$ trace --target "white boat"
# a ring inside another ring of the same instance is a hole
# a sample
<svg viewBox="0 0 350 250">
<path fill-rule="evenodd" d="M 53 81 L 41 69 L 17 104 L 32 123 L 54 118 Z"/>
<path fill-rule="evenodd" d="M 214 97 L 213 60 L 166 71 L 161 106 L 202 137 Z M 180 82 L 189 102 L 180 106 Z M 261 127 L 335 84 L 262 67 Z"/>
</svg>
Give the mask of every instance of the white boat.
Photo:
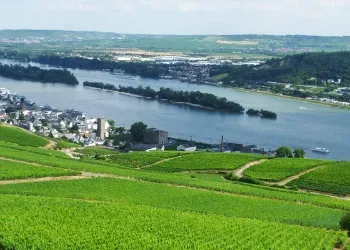
<svg viewBox="0 0 350 250">
<path fill-rule="evenodd" d="M 326 148 L 320 148 L 316 147 L 312 149 L 311 150 L 311 151 L 319 153 L 323 153 L 326 154 L 331 152 Z"/>
</svg>

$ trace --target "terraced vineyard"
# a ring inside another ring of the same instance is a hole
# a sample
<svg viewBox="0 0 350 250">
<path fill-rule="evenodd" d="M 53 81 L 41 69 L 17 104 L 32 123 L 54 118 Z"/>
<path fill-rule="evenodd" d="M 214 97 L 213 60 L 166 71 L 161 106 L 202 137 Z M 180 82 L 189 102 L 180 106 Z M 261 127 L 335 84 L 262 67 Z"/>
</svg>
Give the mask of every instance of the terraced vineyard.
<svg viewBox="0 0 350 250">
<path fill-rule="evenodd" d="M 25 146 L 40 147 L 44 146 L 48 144 L 47 140 L 34 134 L 32 134 L 19 128 L 0 125 L 0 141 L 4 141 L 11 142 L 21 145 Z"/>
<path fill-rule="evenodd" d="M 186 153 L 174 152 L 167 152 L 161 151 L 163 152 L 135 152 L 124 154 L 113 155 L 107 159 L 107 162 L 112 163 L 123 166 L 126 166 L 134 168 L 138 168 L 145 167 L 163 160 L 172 158 L 180 156 L 185 154 Z"/>
<path fill-rule="evenodd" d="M 336 246 L 340 249 L 347 249 L 347 232 L 339 230 L 339 222 L 345 213 L 350 212 L 350 204 L 348 200 L 279 188 L 243 183 L 239 181 L 229 181 L 214 173 L 231 171 L 262 158 L 257 155 L 239 154 L 203 153 L 180 154 L 176 152 L 160 152 L 120 154 L 102 149 L 82 149 L 83 154 L 105 155 L 105 160 L 83 159 L 74 161 L 61 152 L 39 148 L 36 143 L 16 144 L 15 140 L 0 140 L 0 180 L 11 180 L 10 182 L 1 181 L 0 198 L 0 249 L 185 249 L 332 249 Z M 303 176 L 290 184 L 303 188 L 344 195 L 349 194 L 350 180 L 350 163 L 341 163 L 307 160 L 275 159 L 250 168 L 259 179 L 279 180 L 322 164 L 323 166 Z M 78 175 L 83 177 L 61 177 L 68 180 L 54 181 L 53 176 Z M 40 177 L 51 176 L 42 183 Z"/>
<path fill-rule="evenodd" d="M 35 178 L 51 176 L 61 176 L 76 175 L 80 173 L 75 171 L 57 169 L 37 166 L 10 161 L 0 159 L 0 180 L 22 179 L 31 178 Z"/>
<path fill-rule="evenodd" d="M 56 181 L 48 183 L 30 183 L 14 185 L 8 185 L 1 189 L 0 193 L 33 195 L 74 198 L 97 200 L 120 201 L 143 205 L 149 205 L 155 207 L 171 209 L 183 211 L 193 211 L 208 214 L 212 214 L 223 215 L 231 217 L 238 217 L 260 219 L 282 222 L 290 224 L 305 225 L 328 228 L 337 229 L 338 223 L 344 212 L 327 208 L 304 204 L 304 205 L 282 201 L 252 197 L 235 196 L 224 194 L 218 194 L 211 191 L 197 190 L 191 190 L 187 188 L 182 188 L 155 183 L 148 183 L 123 180 L 101 178 L 93 179 L 70 181 Z"/>
<path fill-rule="evenodd" d="M 183 212 L 117 202 L 110 203 L 92 202 L 54 198 L 0 195 L 0 245 L 6 249 L 94 249 L 98 247 L 102 249 L 226 249 L 267 249 L 332 249 L 337 241 L 346 239 L 345 232 L 283 224 L 250 219 L 230 218 L 223 216 Z"/>
<path fill-rule="evenodd" d="M 190 170 L 232 170 L 236 169 L 249 162 L 264 158 L 262 156 L 249 154 L 239 154 L 229 153 L 231 154 L 223 153 L 199 153 L 197 154 L 191 154 L 171 160 L 172 161 L 163 162 L 149 168 L 147 169 L 152 171 L 169 172 L 178 172 Z"/>
<path fill-rule="evenodd" d="M 75 152 L 80 153 L 86 155 L 92 155 L 90 156 L 99 155 L 104 155 L 121 154 L 118 151 L 110 150 L 98 147 L 87 147 L 83 148 L 75 150 Z"/>
<path fill-rule="evenodd" d="M 278 159 L 269 160 L 254 166 L 248 169 L 244 173 L 244 175 L 258 179 L 268 181 L 279 181 L 291 176 L 295 175 L 304 171 L 315 167 L 324 165 L 330 162 L 320 160 L 300 159 L 296 159 L 276 158 Z"/>
<path fill-rule="evenodd" d="M 303 176 L 296 180 L 290 184 L 295 185 L 301 188 L 315 190 L 328 193 L 332 193 L 342 195 L 350 195 L 350 162 L 340 162 L 338 163 L 334 163 L 325 167 L 316 170 Z"/>
</svg>

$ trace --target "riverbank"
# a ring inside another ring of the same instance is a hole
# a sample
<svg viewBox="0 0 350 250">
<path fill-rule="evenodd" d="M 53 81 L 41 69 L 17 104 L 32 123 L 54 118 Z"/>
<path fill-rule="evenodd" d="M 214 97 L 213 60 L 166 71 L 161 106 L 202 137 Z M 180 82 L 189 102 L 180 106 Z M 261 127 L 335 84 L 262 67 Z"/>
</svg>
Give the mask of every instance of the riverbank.
<svg viewBox="0 0 350 250">
<path fill-rule="evenodd" d="M 311 100 L 303 98 L 297 97 L 289 96 L 278 94 L 273 93 L 268 91 L 255 90 L 251 90 L 237 87 L 227 87 L 229 88 L 237 91 L 253 93 L 257 93 L 257 94 L 273 96 L 282 98 L 287 99 L 295 100 L 303 102 L 326 106 L 336 108 L 338 108 L 350 111 L 350 107 L 347 106 L 334 104 L 320 101 L 316 100 Z"/>
</svg>

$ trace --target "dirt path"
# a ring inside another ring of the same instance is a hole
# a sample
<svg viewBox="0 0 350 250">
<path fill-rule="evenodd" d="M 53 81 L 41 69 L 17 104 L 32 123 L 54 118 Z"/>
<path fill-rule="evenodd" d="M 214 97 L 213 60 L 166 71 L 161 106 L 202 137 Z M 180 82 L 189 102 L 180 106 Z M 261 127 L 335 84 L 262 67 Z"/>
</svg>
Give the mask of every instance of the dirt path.
<svg viewBox="0 0 350 250">
<path fill-rule="evenodd" d="M 44 139 L 46 139 L 50 142 L 45 146 L 42 148 L 47 149 L 54 149 L 57 144 L 57 142 L 50 140 L 46 138 Z"/>
<path fill-rule="evenodd" d="M 266 161 L 268 161 L 268 159 L 263 159 L 261 160 L 255 161 L 247 163 L 238 169 L 234 171 L 234 173 L 238 178 L 242 178 L 244 175 L 244 171 L 253 166 L 257 165 Z"/>
<path fill-rule="evenodd" d="M 316 170 L 325 166 L 318 166 L 313 168 L 312 168 L 305 171 L 299 173 L 299 174 L 291 176 L 281 181 L 274 183 L 269 183 L 275 185 L 283 186 L 294 180 L 298 179 L 302 176 L 306 174 Z"/>
<path fill-rule="evenodd" d="M 84 179 L 89 178 L 89 177 L 81 175 L 82 176 L 70 176 L 52 177 L 47 177 L 30 179 L 26 179 L 8 180 L 0 181 L 0 185 L 18 184 L 21 183 L 40 182 L 56 181 L 61 180 L 71 180 Z"/>
<path fill-rule="evenodd" d="M 151 167 L 158 164 L 172 160 L 173 159 L 180 158 L 183 156 L 176 156 L 178 157 L 167 158 L 157 162 L 143 167 L 137 168 L 137 169 L 141 170 L 139 169 L 143 169 Z"/>
</svg>

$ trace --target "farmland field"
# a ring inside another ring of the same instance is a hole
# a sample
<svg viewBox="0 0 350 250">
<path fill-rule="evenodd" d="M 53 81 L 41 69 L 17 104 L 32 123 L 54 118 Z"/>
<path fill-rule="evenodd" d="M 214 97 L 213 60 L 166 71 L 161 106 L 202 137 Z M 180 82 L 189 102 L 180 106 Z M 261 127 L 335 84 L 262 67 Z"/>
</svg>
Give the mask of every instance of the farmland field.
<svg viewBox="0 0 350 250">
<path fill-rule="evenodd" d="M 215 215 L 207 215 L 190 212 L 182 212 L 145 206 L 116 202 L 110 203 L 40 197 L 30 197 L 10 195 L 0 195 L 0 246 L 5 249 L 94 249 L 98 248 L 109 249 L 221 249 L 229 248 L 236 249 L 244 248 L 249 249 L 332 249 L 337 241 L 346 239 L 345 232 L 283 224 L 250 219 L 232 218 Z"/>
<path fill-rule="evenodd" d="M 223 153 L 199 153 L 197 154 L 191 154 L 164 162 L 148 168 L 148 170 L 164 172 L 179 172 L 189 170 L 233 170 L 238 168 L 248 162 L 258 160 L 263 158 L 262 156 L 249 154 L 239 154 L 229 153 L 231 154 Z"/>
<path fill-rule="evenodd" d="M 43 167 L 26 164 L 10 161 L 0 159 L 0 180 L 22 179 L 29 178 L 35 178 L 51 176 L 60 176 L 75 175 L 79 173 L 74 171 Z"/>
<path fill-rule="evenodd" d="M 342 195 L 350 195 L 350 162 L 341 162 L 339 163 L 334 163 L 321 168 L 307 174 L 292 182 L 291 184 L 298 186 L 298 187 L 308 189 L 337 194 Z"/>
<path fill-rule="evenodd" d="M 275 159 L 264 162 L 254 166 L 248 169 L 244 172 L 244 175 L 258 179 L 262 180 L 271 181 L 279 181 L 291 176 L 295 175 L 301 172 L 315 167 L 330 163 L 325 161 L 320 160 L 300 159 L 288 159 L 282 158 L 284 159 Z"/>
<path fill-rule="evenodd" d="M 208 214 L 215 214 L 236 217 L 260 219 L 282 222 L 290 224 L 305 225 L 336 229 L 339 221 L 344 211 L 304 204 L 299 204 L 282 201 L 253 197 L 235 196 L 224 194 L 218 194 L 211 191 L 203 190 L 193 190 L 186 188 L 182 188 L 155 183 L 148 183 L 114 179 L 98 178 L 93 179 L 69 181 L 55 181 L 48 183 L 32 183 L 9 185 L 1 188 L 1 193 L 60 197 L 129 202 L 137 204 L 183 211 L 193 211 Z"/>
<path fill-rule="evenodd" d="M 123 154 L 114 155 L 108 158 L 106 162 L 113 163 L 114 163 L 118 165 L 131 167 L 134 168 L 138 168 L 147 166 L 158 162 L 163 160 L 173 158 L 184 154 L 186 153 L 174 152 L 168 152 L 165 151 L 161 152 L 135 152 Z"/>
<path fill-rule="evenodd" d="M 106 155 L 117 154 L 121 154 L 117 151 L 111 150 L 98 147 L 84 147 L 86 148 L 76 149 L 75 152 L 87 155 Z"/>
<path fill-rule="evenodd" d="M 16 143 L 25 146 L 40 147 L 44 146 L 48 144 L 47 140 L 34 134 L 32 134 L 23 130 L 19 128 L 13 127 L 4 126 L 0 125 L 0 141 L 4 141 Z"/>
</svg>

